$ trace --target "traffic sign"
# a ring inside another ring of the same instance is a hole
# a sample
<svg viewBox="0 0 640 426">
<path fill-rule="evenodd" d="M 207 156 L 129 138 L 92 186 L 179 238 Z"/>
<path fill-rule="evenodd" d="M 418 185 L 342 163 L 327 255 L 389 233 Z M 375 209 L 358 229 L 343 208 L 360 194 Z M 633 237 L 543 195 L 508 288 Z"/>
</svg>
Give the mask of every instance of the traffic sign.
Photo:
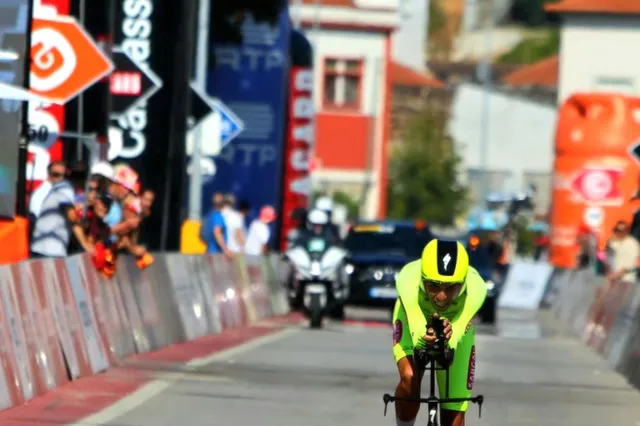
<svg viewBox="0 0 640 426">
<path fill-rule="evenodd" d="M 118 117 L 134 107 L 138 104 L 146 101 L 158 91 L 163 86 L 163 81 L 152 71 L 146 65 L 142 65 L 134 60 L 126 51 L 117 48 L 113 50 L 113 54 L 112 58 L 116 68 L 110 76 L 110 92 L 112 96 L 112 109 L 111 113 L 112 117 Z"/>
<path fill-rule="evenodd" d="M 220 139 L 209 137 L 203 138 L 201 147 L 203 155 L 216 155 L 244 130 L 244 123 L 225 105 L 220 100 L 210 97 L 203 93 L 195 84 L 191 84 L 191 124 L 187 139 L 187 151 L 190 156 L 193 145 L 194 130 L 199 127 L 201 132 L 207 135 L 220 133 Z"/>
<path fill-rule="evenodd" d="M 31 46 L 31 74 L 30 83 L 32 91 L 60 103 L 64 104 L 109 74 L 114 68 L 113 64 L 75 19 L 68 16 L 58 16 L 46 19 L 34 18 L 32 23 Z"/>
</svg>

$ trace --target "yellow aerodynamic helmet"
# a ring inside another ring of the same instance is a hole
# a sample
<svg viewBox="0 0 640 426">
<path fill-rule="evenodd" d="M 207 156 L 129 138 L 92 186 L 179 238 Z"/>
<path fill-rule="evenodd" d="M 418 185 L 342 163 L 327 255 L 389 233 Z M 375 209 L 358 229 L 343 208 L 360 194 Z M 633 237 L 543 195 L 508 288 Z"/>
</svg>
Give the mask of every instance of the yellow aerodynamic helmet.
<svg viewBox="0 0 640 426">
<path fill-rule="evenodd" d="M 423 281 L 428 281 L 441 284 L 461 284 L 465 282 L 469 266 L 469 257 L 468 253 L 462 244 L 456 241 L 432 239 L 425 247 L 422 253 L 421 261 Z"/>
</svg>

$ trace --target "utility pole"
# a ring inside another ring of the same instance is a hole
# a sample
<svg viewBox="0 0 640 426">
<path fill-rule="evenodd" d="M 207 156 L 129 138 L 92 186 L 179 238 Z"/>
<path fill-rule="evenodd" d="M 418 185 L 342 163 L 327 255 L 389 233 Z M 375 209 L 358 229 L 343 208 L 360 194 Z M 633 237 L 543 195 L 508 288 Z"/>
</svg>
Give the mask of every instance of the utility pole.
<svg viewBox="0 0 640 426">
<path fill-rule="evenodd" d="M 480 167 L 482 173 L 480 194 L 481 198 L 481 205 L 486 205 L 486 200 L 489 194 L 489 181 L 490 177 L 489 162 L 490 128 L 490 122 L 491 118 L 490 111 L 490 103 L 492 91 L 492 60 L 493 40 L 494 0 L 487 0 L 489 12 L 485 25 L 485 56 L 481 65 L 481 74 L 483 81 L 483 87 L 481 121 Z"/>
<path fill-rule="evenodd" d="M 195 82 L 202 91 L 206 94 L 206 80 L 208 61 L 208 48 L 210 17 L 211 0 L 199 0 L 198 25 L 198 31 L 195 64 Z M 202 213 L 202 173 L 201 166 L 203 133 L 200 126 L 194 129 L 194 137 L 193 150 L 191 160 L 191 180 L 189 190 L 189 219 L 196 221 L 201 219 Z"/>
</svg>

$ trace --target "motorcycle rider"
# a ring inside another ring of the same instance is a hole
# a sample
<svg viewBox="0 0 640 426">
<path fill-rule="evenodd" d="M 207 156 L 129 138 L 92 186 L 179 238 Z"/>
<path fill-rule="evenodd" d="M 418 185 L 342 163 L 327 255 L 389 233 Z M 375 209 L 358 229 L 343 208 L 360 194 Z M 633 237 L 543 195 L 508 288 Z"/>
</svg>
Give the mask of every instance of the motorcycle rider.
<svg viewBox="0 0 640 426">
<path fill-rule="evenodd" d="M 330 238 L 335 244 L 339 244 L 341 241 L 340 232 L 338 226 L 332 223 L 333 208 L 334 206 L 333 199 L 327 196 L 323 196 L 316 201 L 315 208 L 327 214 L 327 223 L 324 227 L 324 230 L 327 235 L 327 238 Z"/>
<path fill-rule="evenodd" d="M 328 226 L 331 225 L 329 221 L 329 216 L 326 212 L 319 209 L 314 209 L 307 215 L 307 228 L 301 232 L 296 244 L 299 245 L 303 245 L 311 239 L 314 238 L 321 238 L 326 240 L 328 245 L 336 245 L 338 241 L 334 234 L 330 231 Z"/>
</svg>

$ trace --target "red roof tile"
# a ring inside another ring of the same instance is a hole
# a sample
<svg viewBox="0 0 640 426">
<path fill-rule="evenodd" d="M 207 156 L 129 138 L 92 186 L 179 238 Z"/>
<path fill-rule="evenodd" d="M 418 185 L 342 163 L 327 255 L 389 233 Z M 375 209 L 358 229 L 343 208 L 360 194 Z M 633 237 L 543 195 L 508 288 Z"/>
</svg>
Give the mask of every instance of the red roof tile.
<svg viewBox="0 0 640 426">
<path fill-rule="evenodd" d="M 559 79 L 559 58 L 557 55 L 552 57 L 544 59 L 533 64 L 523 66 L 508 74 L 503 78 L 503 82 L 512 86 L 530 86 L 553 87 L 557 87 Z"/>
<path fill-rule="evenodd" d="M 353 0 L 320 0 L 320 5 L 324 6 L 341 7 L 355 7 Z M 318 1 L 314 0 L 303 0 L 303 3 L 307 5 L 316 5 Z M 290 4 L 294 4 L 295 2 L 294 0 L 290 0 Z"/>
<path fill-rule="evenodd" d="M 395 62 L 390 62 L 389 75 L 392 84 L 394 85 L 412 87 L 422 87 L 439 88 L 444 87 L 444 83 L 432 76 L 426 73 L 416 71 L 408 67 Z"/>
<path fill-rule="evenodd" d="M 545 5 L 545 10 L 548 12 L 573 13 L 579 12 L 586 13 L 630 14 L 640 14 L 640 0 L 562 0 L 555 3 L 549 3 Z"/>
</svg>

